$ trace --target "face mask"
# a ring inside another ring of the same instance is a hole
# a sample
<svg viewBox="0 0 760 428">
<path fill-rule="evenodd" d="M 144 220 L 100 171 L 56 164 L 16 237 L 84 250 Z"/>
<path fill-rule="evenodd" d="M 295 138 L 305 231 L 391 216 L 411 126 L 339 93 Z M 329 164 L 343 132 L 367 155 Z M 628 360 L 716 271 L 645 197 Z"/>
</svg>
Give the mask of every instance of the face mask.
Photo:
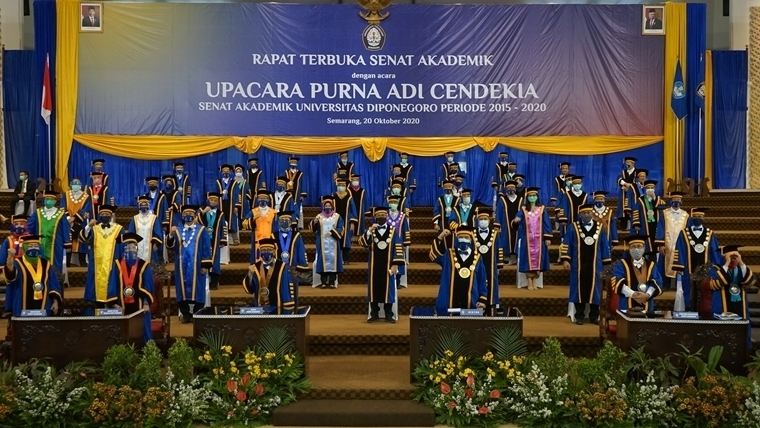
<svg viewBox="0 0 760 428">
<path fill-rule="evenodd" d="M 572 187 L 574 191 L 578 191 L 581 190 L 582 186 L 583 185 L 578 184 L 574 184 Z"/>
<path fill-rule="evenodd" d="M 222 176 L 224 178 L 229 178 L 230 176 L 230 174 L 228 173 L 223 173 Z"/>
<path fill-rule="evenodd" d="M 392 173 L 393 176 L 397 176 L 400 175 L 400 171 L 394 170 Z"/>
<path fill-rule="evenodd" d="M 392 211 L 396 211 L 398 207 L 398 204 L 396 203 L 391 203 L 390 205 L 389 203 L 389 207 Z"/>
<path fill-rule="evenodd" d="M 457 248 L 460 253 L 462 253 L 467 252 L 470 248 L 470 241 L 458 241 L 457 244 Z"/>
<path fill-rule="evenodd" d="M 647 195 L 654 196 L 655 192 L 654 189 L 647 189 L 646 192 Z"/>
<path fill-rule="evenodd" d="M 54 207 L 56 201 L 51 199 L 46 199 L 45 202 L 45 207 L 50 208 Z"/>
<path fill-rule="evenodd" d="M 214 203 L 209 202 L 209 207 L 213 210 L 215 211 L 218 207 L 218 202 L 214 202 Z"/>
<path fill-rule="evenodd" d="M 167 191 L 172 191 L 174 188 L 173 184 L 167 184 L 166 183 L 165 188 Z"/>
<path fill-rule="evenodd" d="M 359 186 L 359 181 L 352 181 L 351 184 L 352 186 L 357 187 Z"/>
<path fill-rule="evenodd" d="M 284 231 L 288 231 L 286 230 L 290 229 L 290 222 L 286 220 L 282 220 L 284 221 L 280 221 L 279 224 L 280 230 Z"/>
<path fill-rule="evenodd" d="M 182 176 L 184 172 L 183 170 L 176 170 L 175 173 L 178 176 Z"/>
<path fill-rule="evenodd" d="M 152 192 L 155 192 L 156 191 L 158 187 L 156 186 L 149 186 L 149 190 Z"/>
<path fill-rule="evenodd" d="M 259 201 L 259 207 L 267 207 L 268 205 L 268 201 Z"/>
<path fill-rule="evenodd" d="M 692 223 L 694 226 L 701 227 L 703 224 L 705 219 L 701 218 L 692 217 Z"/>
<path fill-rule="evenodd" d="M 452 194 L 452 190 L 446 189 L 448 190 L 444 190 L 444 194 L 447 196 L 451 196 Z"/>
<path fill-rule="evenodd" d="M 516 182 L 516 187 L 518 188 L 522 188 L 524 186 L 523 182 L 519 181 Z"/>
<path fill-rule="evenodd" d="M 72 191 L 77 192 L 81 191 L 81 184 L 72 184 L 71 187 Z"/>
<path fill-rule="evenodd" d="M 325 213 L 329 214 L 333 212 L 333 208 L 331 207 L 325 207 L 324 210 Z"/>
<path fill-rule="evenodd" d="M 124 255 L 127 262 L 133 262 L 137 260 L 137 252 L 133 251 L 125 251 Z"/>
<path fill-rule="evenodd" d="M 461 187 L 463 184 L 463 182 L 461 181 L 456 181 L 455 184 L 457 187 Z"/>
<path fill-rule="evenodd" d="M 637 248 L 635 249 L 630 249 L 629 252 L 631 256 L 634 260 L 640 260 L 644 253 L 644 250 L 642 249 Z"/>
<path fill-rule="evenodd" d="M 261 255 L 262 260 L 267 263 L 271 262 L 273 260 L 274 254 L 270 252 L 262 252 Z"/>
<path fill-rule="evenodd" d="M 379 217 L 376 219 L 376 223 L 381 226 L 386 224 L 387 220 L 387 218 L 383 217 Z"/>
<path fill-rule="evenodd" d="M 346 190 L 346 186 L 337 186 L 337 191 L 340 192 L 345 192 Z"/>
<path fill-rule="evenodd" d="M 393 188 L 392 191 L 393 195 L 400 195 L 401 193 L 401 189 L 399 188 Z"/>
<path fill-rule="evenodd" d="M 31 259 L 35 259 L 39 257 L 40 253 L 40 252 L 39 248 L 29 248 L 24 251 L 24 255 Z"/>
<path fill-rule="evenodd" d="M 633 164 L 626 163 L 625 165 L 624 165 L 627 170 L 633 169 Z"/>
<path fill-rule="evenodd" d="M 463 197 L 463 204 L 465 205 L 469 205 L 471 202 L 471 198 L 469 197 Z"/>
<path fill-rule="evenodd" d="M 148 213 L 149 211 L 149 207 L 147 206 L 140 206 L 139 209 L 140 212 L 143 213 Z"/>
<path fill-rule="evenodd" d="M 244 177 L 243 176 L 243 173 L 241 172 L 236 172 L 235 175 L 235 177 L 240 178 Z"/>
<path fill-rule="evenodd" d="M 679 210 L 681 205 L 681 203 L 679 202 L 672 202 L 671 205 L 674 210 Z"/>
<path fill-rule="evenodd" d="M 535 203 L 536 202 L 538 198 L 535 196 L 528 196 L 527 198 L 528 202 L 533 203 Z"/>
<path fill-rule="evenodd" d="M 20 175 L 19 178 L 22 182 L 23 181 L 27 178 L 23 175 Z"/>
<path fill-rule="evenodd" d="M 499 162 L 502 166 L 506 166 L 508 162 L 505 160 Z"/>
<path fill-rule="evenodd" d="M 511 190 L 507 190 L 506 193 L 508 195 L 515 195 L 517 191 L 509 189 Z"/>
<path fill-rule="evenodd" d="M 595 206 L 599 208 L 601 208 L 605 206 L 605 202 L 603 201 L 595 201 Z"/>
<path fill-rule="evenodd" d="M 403 165 L 407 165 L 408 164 L 408 160 L 406 159 L 401 159 L 401 162 L 399 162 Z"/>
<path fill-rule="evenodd" d="M 109 224 L 111 221 L 111 217 L 109 216 L 101 216 L 101 223 L 105 225 Z"/>
<path fill-rule="evenodd" d="M 249 168 L 251 169 L 255 169 L 253 170 L 257 169 L 257 164 L 253 163 L 251 164 L 249 164 Z"/>
<path fill-rule="evenodd" d="M 182 218 L 185 223 L 190 223 L 194 221 L 194 216 L 190 215 L 186 215 L 182 217 Z"/>
<path fill-rule="evenodd" d="M 454 159 L 453 157 L 447 157 L 446 160 L 447 158 L 447 162 L 451 163 L 455 160 Z"/>
<path fill-rule="evenodd" d="M 297 170 L 297 165 L 291 164 L 290 167 L 291 170 Z"/>
<path fill-rule="evenodd" d="M 277 191 L 281 192 L 285 190 L 285 186 L 282 185 L 278 185 L 276 188 Z"/>
<path fill-rule="evenodd" d="M 590 214 L 581 214 L 580 217 L 582 223 L 587 223 L 591 222 L 592 218 L 592 215 Z"/>
<path fill-rule="evenodd" d="M 481 229 L 485 229 L 488 228 L 490 223 L 489 220 L 479 220 L 478 224 Z"/>
<path fill-rule="evenodd" d="M 342 164 L 345 164 L 343 165 L 347 164 L 348 160 L 349 159 L 345 159 L 341 158 L 341 160 L 340 160 Z"/>
<path fill-rule="evenodd" d="M 15 234 L 17 235 L 21 235 L 26 231 L 24 226 L 17 226 L 16 227 L 12 227 L 11 231 Z"/>
</svg>

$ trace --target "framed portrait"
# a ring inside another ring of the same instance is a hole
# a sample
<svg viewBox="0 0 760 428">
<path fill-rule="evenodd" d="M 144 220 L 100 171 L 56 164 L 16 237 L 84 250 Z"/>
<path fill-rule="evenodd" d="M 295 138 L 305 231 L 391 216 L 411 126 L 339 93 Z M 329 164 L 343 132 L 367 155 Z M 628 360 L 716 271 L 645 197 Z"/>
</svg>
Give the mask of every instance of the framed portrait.
<svg viewBox="0 0 760 428">
<path fill-rule="evenodd" d="M 665 33 L 664 27 L 665 19 L 665 7 L 662 5 L 642 5 L 642 35 L 664 35 Z"/>
<path fill-rule="evenodd" d="M 80 3 L 80 17 L 81 21 L 80 26 L 80 32 L 103 32 L 103 3 L 95 2 L 88 2 L 86 3 Z"/>
</svg>

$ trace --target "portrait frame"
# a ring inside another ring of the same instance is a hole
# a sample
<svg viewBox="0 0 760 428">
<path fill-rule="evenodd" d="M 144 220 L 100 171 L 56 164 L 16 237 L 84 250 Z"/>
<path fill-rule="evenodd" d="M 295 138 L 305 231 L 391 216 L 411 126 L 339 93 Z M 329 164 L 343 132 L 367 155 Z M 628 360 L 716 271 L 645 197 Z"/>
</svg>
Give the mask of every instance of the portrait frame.
<svg viewBox="0 0 760 428">
<path fill-rule="evenodd" d="M 80 32 L 86 33 L 103 32 L 103 2 L 80 2 Z M 94 25 L 91 25 L 89 18 L 89 10 L 94 9 Z"/>
<path fill-rule="evenodd" d="M 641 21 L 641 27 L 642 35 L 665 35 L 665 6 L 661 4 L 642 4 Z M 650 13 L 654 13 L 654 18 L 650 17 Z"/>
</svg>

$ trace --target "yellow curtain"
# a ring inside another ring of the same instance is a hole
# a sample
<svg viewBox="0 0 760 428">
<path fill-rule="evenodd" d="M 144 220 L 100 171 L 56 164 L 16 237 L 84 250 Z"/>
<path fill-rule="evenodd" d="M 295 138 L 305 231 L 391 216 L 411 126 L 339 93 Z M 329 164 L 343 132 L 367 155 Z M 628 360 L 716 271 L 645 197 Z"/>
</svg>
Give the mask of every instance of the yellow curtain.
<svg viewBox="0 0 760 428">
<path fill-rule="evenodd" d="M 678 120 L 674 114 L 671 105 L 673 86 L 677 61 L 680 59 L 683 76 L 686 76 L 686 4 L 667 2 L 665 8 L 665 50 L 664 73 L 664 128 L 663 185 L 667 190 L 667 180 L 672 179 L 676 182 L 681 182 L 683 173 L 684 120 Z M 688 89 L 691 82 L 685 82 Z"/>
<path fill-rule="evenodd" d="M 705 127 L 704 138 L 705 144 L 704 173 L 704 177 L 712 179 L 713 171 L 713 141 L 712 137 L 713 131 L 713 114 L 712 110 L 713 104 L 713 80 L 712 51 L 708 49 L 705 54 L 705 97 L 704 104 L 705 110 L 704 115 Z"/>
<path fill-rule="evenodd" d="M 374 161 L 382 159 L 387 148 L 417 156 L 440 156 L 444 150 L 462 151 L 477 146 L 488 152 L 500 145 L 533 153 L 575 155 L 591 155 L 621 152 L 646 146 L 663 140 L 663 136 L 590 136 L 530 137 L 426 137 L 381 138 L 337 137 L 275 137 L 253 136 L 245 137 L 223 136 L 137 136 L 78 134 L 73 138 L 87 147 L 104 153 L 137 159 L 150 160 L 173 159 L 196 156 L 233 147 L 246 153 L 253 153 L 263 147 L 282 153 L 295 153 L 303 155 L 329 154 L 361 147 L 369 160 Z"/>
<path fill-rule="evenodd" d="M 57 121 L 56 134 L 56 172 L 65 190 L 68 186 L 68 163 L 73 141 L 75 127 L 78 85 L 79 33 L 79 27 L 81 20 L 80 4 L 79 0 L 56 0 L 57 28 L 56 98 L 55 112 Z"/>
</svg>

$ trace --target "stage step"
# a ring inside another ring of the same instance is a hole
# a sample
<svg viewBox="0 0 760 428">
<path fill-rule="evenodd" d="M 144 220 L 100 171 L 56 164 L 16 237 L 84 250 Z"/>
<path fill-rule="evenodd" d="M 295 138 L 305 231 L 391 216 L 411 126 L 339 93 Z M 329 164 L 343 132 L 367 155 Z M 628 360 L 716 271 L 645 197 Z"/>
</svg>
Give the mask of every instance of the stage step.
<svg viewBox="0 0 760 428">
<path fill-rule="evenodd" d="M 428 427 L 435 426 L 435 415 L 432 409 L 424 405 L 407 400 L 403 401 L 399 400 L 324 400 L 306 399 L 276 409 L 273 414 L 273 426 L 293 426 L 378 427 Z"/>
</svg>

